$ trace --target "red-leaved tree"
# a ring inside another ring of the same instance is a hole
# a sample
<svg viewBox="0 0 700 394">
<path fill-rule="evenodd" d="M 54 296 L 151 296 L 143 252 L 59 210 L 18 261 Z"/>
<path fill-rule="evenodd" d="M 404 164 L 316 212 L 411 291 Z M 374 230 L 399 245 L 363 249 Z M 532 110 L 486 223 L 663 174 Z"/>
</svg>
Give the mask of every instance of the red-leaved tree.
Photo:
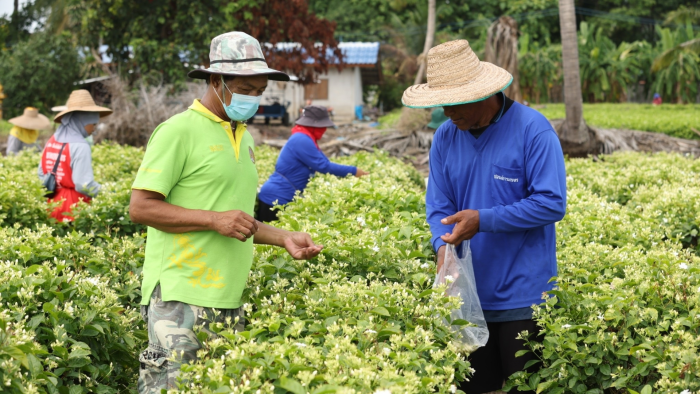
<svg viewBox="0 0 700 394">
<path fill-rule="evenodd" d="M 308 12 L 308 5 L 306 0 L 274 0 L 264 1 L 250 9 L 252 16 L 247 22 L 246 31 L 262 42 L 272 44 L 263 48 L 268 64 L 274 68 L 283 69 L 299 77 L 302 83 L 307 83 L 313 81 L 317 74 L 327 72 L 330 66 L 335 65 L 342 68 L 342 54 L 334 37 L 336 22 L 321 19 Z M 288 46 L 284 49 L 276 48 L 277 43 L 294 42 L 300 44 L 295 46 Z"/>
</svg>

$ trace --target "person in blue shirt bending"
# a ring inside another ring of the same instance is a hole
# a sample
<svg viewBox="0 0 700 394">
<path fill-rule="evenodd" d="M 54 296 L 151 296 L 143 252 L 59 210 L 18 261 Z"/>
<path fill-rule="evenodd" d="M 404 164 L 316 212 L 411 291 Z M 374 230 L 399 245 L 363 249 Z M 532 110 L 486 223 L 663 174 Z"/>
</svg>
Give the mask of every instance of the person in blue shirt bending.
<svg viewBox="0 0 700 394">
<path fill-rule="evenodd" d="M 489 338 L 486 345 L 472 353 L 469 358 L 475 372 L 469 381 L 462 382 L 460 389 L 471 394 L 498 391 L 509 376 L 524 369 L 526 363 L 537 358 L 532 352 L 516 359 L 516 352 L 525 348 L 523 341 L 515 338 L 524 330 L 537 340 L 538 327 L 532 317 L 532 306 L 543 302 L 543 293 L 552 290 L 554 284 L 548 281 L 557 274 L 555 223 L 564 217 L 566 209 L 566 178 L 563 152 L 557 135 L 545 117 L 538 112 L 506 97 L 503 92 L 512 82 L 512 76 L 505 70 L 492 64 L 479 61 L 466 40 L 455 40 L 432 48 L 428 53 L 428 83 L 410 87 L 403 93 L 403 105 L 414 108 L 443 107 L 446 116 L 451 118 L 437 129 L 430 153 L 430 170 L 426 196 L 427 219 L 432 235 L 431 241 L 438 256 L 438 270 L 444 262 L 446 243 L 459 245 L 466 240 L 471 240 L 472 259 L 477 290 L 489 331 Z"/>
<path fill-rule="evenodd" d="M 258 206 L 255 218 L 263 222 L 277 221 L 277 211 L 272 208 L 274 204 L 283 205 L 293 200 L 296 191 L 303 192 L 311 176 L 317 172 L 325 174 L 329 173 L 341 177 L 349 175 L 361 176 L 369 174 L 353 166 L 348 166 L 332 163 L 319 148 L 318 142 L 322 137 L 328 127 L 335 127 L 334 123 L 330 120 L 327 107 L 311 105 L 305 108 L 302 115 L 295 123 L 291 136 L 281 151 L 275 167 L 275 171 L 263 185 L 258 196 Z"/>
</svg>

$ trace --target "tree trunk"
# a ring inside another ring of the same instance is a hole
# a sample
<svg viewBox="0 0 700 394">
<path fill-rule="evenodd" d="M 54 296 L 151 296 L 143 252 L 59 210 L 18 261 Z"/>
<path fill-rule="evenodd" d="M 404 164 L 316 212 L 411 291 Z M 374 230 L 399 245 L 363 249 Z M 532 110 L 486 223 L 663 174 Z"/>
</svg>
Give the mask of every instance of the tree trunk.
<svg viewBox="0 0 700 394">
<path fill-rule="evenodd" d="M 424 48 L 418 72 L 414 81 L 414 85 L 422 82 L 427 66 L 427 52 L 431 49 L 433 45 L 436 26 L 436 0 L 428 0 L 428 13 L 427 30 Z"/>
<path fill-rule="evenodd" d="M 18 0 L 14 0 L 14 8 L 13 15 L 16 15 L 18 13 L 19 9 L 19 4 Z"/>
<path fill-rule="evenodd" d="M 507 96 L 516 101 L 523 102 L 522 94 L 520 88 L 518 64 L 518 35 L 519 35 L 517 22 L 511 17 L 507 16 L 502 16 L 492 23 L 487 32 L 487 37 L 485 49 L 485 61 L 496 65 L 506 70 L 512 75 L 513 79 L 512 83 L 504 92 Z"/>
<path fill-rule="evenodd" d="M 560 23 L 562 46 L 562 53 L 564 80 L 564 98 L 566 110 L 566 120 L 562 126 L 559 136 L 564 152 L 572 156 L 585 156 L 590 153 L 598 153 L 599 144 L 595 141 L 595 135 L 586 125 L 583 118 L 581 85 L 579 67 L 578 45 L 576 29 L 576 22 L 574 0 L 559 0 Z"/>
</svg>

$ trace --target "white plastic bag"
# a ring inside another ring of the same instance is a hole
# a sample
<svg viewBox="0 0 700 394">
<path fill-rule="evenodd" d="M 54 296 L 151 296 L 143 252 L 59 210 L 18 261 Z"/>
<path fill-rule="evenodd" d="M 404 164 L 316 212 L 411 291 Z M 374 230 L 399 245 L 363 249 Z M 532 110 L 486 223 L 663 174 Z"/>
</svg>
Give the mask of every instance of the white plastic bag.
<svg viewBox="0 0 700 394">
<path fill-rule="evenodd" d="M 447 244 L 443 266 L 437 273 L 433 287 L 447 283 L 446 295 L 460 297 L 463 301 L 461 307 L 452 311 L 451 318 L 453 323 L 460 319 L 467 321 L 476 326 L 453 325 L 454 329 L 459 331 L 461 343 L 471 351 L 486 345 L 489 335 L 488 330 L 478 296 L 475 280 L 470 245 L 470 241 L 464 241 L 462 245 L 463 256 L 460 258 L 454 245 Z"/>
</svg>

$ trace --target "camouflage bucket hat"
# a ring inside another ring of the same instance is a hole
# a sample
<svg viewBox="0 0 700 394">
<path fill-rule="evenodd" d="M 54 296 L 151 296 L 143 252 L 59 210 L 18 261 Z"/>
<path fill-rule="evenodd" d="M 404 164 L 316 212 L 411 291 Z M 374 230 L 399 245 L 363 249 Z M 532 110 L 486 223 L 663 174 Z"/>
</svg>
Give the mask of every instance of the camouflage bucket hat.
<svg viewBox="0 0 700 394">
<path fill-rule="evenodd" d="M 214 74 L 230 76 L 243 76 L 268 75 L 269 80 L 284 81 L 289 81 L 290 79 L 286 73 L 269 68 L 266 62 L 258 40 L 247 34 L 242 32 L 229 32 L 220 35 L 212 39 L 210 49 L 210 64 L 209 68 L 203 68 L 190 71 L 187 75 L 191 78 L 202 79 L 207 79 L 210 74 Z"/>
</svg>

